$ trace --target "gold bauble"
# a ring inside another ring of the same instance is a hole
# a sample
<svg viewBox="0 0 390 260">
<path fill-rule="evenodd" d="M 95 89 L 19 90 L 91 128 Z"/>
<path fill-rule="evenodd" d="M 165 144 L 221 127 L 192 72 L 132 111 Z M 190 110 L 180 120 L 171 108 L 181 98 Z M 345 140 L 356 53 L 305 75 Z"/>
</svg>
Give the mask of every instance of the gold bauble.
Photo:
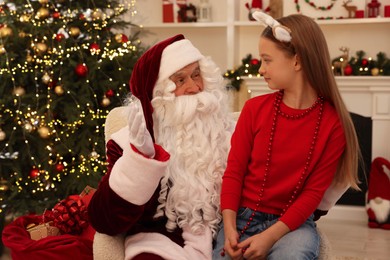
<svg viewBox="0 0 390 260">
<path fill-rule="evenodd" d="M 4 27 L 0 28 L 0 37 L 3 37 L 1 38 L 11 36 L 13 32 L 12 33 L 12 29 L 6 26 L 2 26 Z"/>
<path fill-rule="evenodd" d="M 25 38 L 26 37 L 26 33 L 22 31 L 20 32 L 19 33 L 19 37 L 21 38 Z"/>
<path fill-rule="evenodd" d="M 1 128 L 0 131 L 0 141 L 1 141 L 5 140 L 6 136 L 6 134 Z"/>
<path fill-rule="evenodd" d="M 92 17 L 94 20 L 97 20 L 102 18 L 102 12 L 99 10 L 95 10 L 94 12 L 93 10 Z"/>
<path fill-rule="evenodd" d="M 33 57 L 29 54 L 26 55 L 26 60 L 27 62 L 31 62 L 33 59 Z"/>
<path fill-rule="evenodd" d="M 13 93 L 13 94 L 17 96 L 21 96 L 25 94 L 25 89 L 22 87 L 21 86 L 14 88 Z"/>
<path fill-rule="evenodd" d="M 0 181 L 0 192 L 5 192 L 9 190 L 8 183 L 6 180 L 2 179 Z"/>
<path fill-rule="evenodd" d="M 59 94 L 59 96 L 64 94 L 64 90 L 62 86 L 60 85 L 59 85 L 55 87 L 54 91 L 58 96 Z"/>
<path fill-rule="evenodd" d="M 37 53 L 42 54 L 46 52 L 48 48 L 46 44 L 44 43 L 36 43 L 35 45 Z"/>
<path fill-rule="evenodd" d="M 375 68 L 371 69 L 371 72 L 372 76 L 378 76 L 379 74 L 379 69 L 378 68 Z"/>
<path fill-rule="evenodd" d="M 115 39 L 118 43 L 122 43 L 122 37 L 123 37 L 121 33 L 115 35 Z"/>
<path fill-rule="evenodd" d="M 37 16 L 36 14 L 37 18 L 42 19 L 47 18 L 49 15 L 49 10 L 47 8 L 41 7 L 42 8 L 38 9 Z"/>
<path fill-rule="evenodd" d="M 47 4 L 48 2 L 48 0 L 39 0 L 39 3 L 43 5 L 43 4 Z"/>
<path fill-rule="evenodd" d="M 111 102 L 109 98 L 105 97 L 102 99 L 101 105 L 104 107 L 105 107 L 109 106 Z"/>
<path fill-rule="evenodd" d="M 21 15 L 19 20 L 21 21 L 19 22 L 29 22 L 31 17 L 31 16 L 27 14 L 23 14 L 24 15 Z"/>
<path fill-rule="evenodd" d="M 77 27 L 71 27 L 70 30 L 70 35 L 74 37 L 78 37 L 79 36 L 81 32 L 79 28 Z"/>
<path fill-rule="evenodd" d="M 39 128 L 38 131 L 39 135 L 43 138 L 48 138 L 50 134 L 50 131 L 48 127 L 44 126 L 43 126 Z"/>
<path fill-rule="evenodd" d="M 6 52 L 6 48 L 5 50 L 4 45 L 0 45 L 0 55 L 5 53 Z"/>
<path fill-rule="evenodd" d="M 49 84 L 51 79 L 50 75 L 47 73 L 45 73 L 42 77 L 42 82 L 45 84 Z"/>
<path fill-rule="evenodd" d="M 31 131 L 35 128 L 28 122 L 26 122 L 24 126 L 24 129 L 28 132 L 33 132 Z"/>
</svg>

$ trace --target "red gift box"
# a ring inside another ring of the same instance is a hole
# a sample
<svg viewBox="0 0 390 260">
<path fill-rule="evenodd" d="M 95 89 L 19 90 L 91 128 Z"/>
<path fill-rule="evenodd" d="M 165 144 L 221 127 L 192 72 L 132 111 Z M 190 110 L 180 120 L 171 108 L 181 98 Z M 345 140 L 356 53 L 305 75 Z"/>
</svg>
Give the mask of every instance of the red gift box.
<svg viewBox="0 0 390 260">
<path fill-rule="evenodd" d="M 178 13 L 179 9 L 186 6 L 187 4 L 187 0 L 164 0 L 162 1 L 163 9 L 162 7 L 163 15 L 163 22 L 166 23 L 180 22 L 180 21 Z"/>
</svg>

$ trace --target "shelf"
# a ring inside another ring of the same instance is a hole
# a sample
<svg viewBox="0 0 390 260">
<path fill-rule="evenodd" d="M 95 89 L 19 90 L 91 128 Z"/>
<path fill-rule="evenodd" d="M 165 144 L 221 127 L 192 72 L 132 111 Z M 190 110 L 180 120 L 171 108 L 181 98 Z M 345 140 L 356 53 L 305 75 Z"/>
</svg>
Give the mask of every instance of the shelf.
<svg viewBox="0 0 390 260">
<path fill-rule="evenodd" d="M 366 18 L 352 19 L 346 18 L 344 19 L 335 19 L 329 20 L 325 19 L 321 20 L 316 20 L 317 23 L 321 25 L 328 25 L 347 24 L 364 24 L 385 23 L 389 23 L 390 25 L 390 18 Z M 255 26 L 259 26 L 260 24 L 259 22 L 255 21 L 235 21 L 233 26 L 248 26 L 246 27 Z"/>
<path fill-rule="evenodd" d="M 223 27 L 221 28 L 227 27 L 227 23 L 225 22 L 189 22 L 187 23 L 160 23 L 146 24 L 140 25 L 144 28 L 214 28 Z"/>
</svg>

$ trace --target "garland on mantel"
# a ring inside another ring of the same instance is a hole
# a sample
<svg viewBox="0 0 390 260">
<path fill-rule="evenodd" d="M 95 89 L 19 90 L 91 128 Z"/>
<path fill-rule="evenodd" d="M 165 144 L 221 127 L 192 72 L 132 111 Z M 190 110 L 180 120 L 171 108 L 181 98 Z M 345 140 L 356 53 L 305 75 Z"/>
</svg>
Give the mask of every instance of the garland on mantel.
<svg viewBox="0 0 390 260">
<path fill-rule="evenodd" d="M 356 57 L 351 57 L 348 62 L 344 69 L 344 76 L 390 76 L 390 59 L 386 57 L 386 54 L 382 52 L 378 52 L 376 60 L 369 57 L 365 57 L 365 52 L 361 50 L 356 52 Z M 238 91 L 242 82 L 242 77 L 248 76 L 251 77 L 260 77 L 258 71 L 261 65 L 261 61 L 255 58 L 252 58 L 252 54 L 248 54 L 245 58 L 242 59 L 242 63 L 239 67 L 235 69 L 227 70 L 223 77 L 229 80 L 228 88 L 233 88 Z M 332 60 L 336 61 L 340 58 L 338 57 Z M 335 75 L 338 75 L 335 71 Z"/>
<path fill-rule="evenodd" d="M 318 10 L 326 11 L 332 9 L 334 5 L 337 0 L 331 0 L 331 3 L 327 6 L 318 6 L 312 1 L 308 0 L 304 0 L 305 2 L 314 8 Z M 298 13 L 300 12 L 300 7 L 299 0 L 294 0 L 295 5 Z"/>
</svg>

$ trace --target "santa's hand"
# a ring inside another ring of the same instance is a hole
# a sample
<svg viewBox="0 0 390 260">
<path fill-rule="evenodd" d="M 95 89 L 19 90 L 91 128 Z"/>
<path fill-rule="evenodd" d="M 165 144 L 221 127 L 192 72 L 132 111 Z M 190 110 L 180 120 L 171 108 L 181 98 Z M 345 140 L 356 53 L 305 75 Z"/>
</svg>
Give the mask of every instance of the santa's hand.
<svg viewBox="0 0 390 260">
<path fill-rule="evenodd" d="M 154 158 L 155 152 L 153 141 L 149 132 L 146 127 L 145 119 L 143 113 L 142 108 L 138 100 L 137 100 L 129 104 L 128 124 L 129 130 L 129 135 L 130 143 L 140 152 L 144 155 L 150 158 Z"/>
</svg>

